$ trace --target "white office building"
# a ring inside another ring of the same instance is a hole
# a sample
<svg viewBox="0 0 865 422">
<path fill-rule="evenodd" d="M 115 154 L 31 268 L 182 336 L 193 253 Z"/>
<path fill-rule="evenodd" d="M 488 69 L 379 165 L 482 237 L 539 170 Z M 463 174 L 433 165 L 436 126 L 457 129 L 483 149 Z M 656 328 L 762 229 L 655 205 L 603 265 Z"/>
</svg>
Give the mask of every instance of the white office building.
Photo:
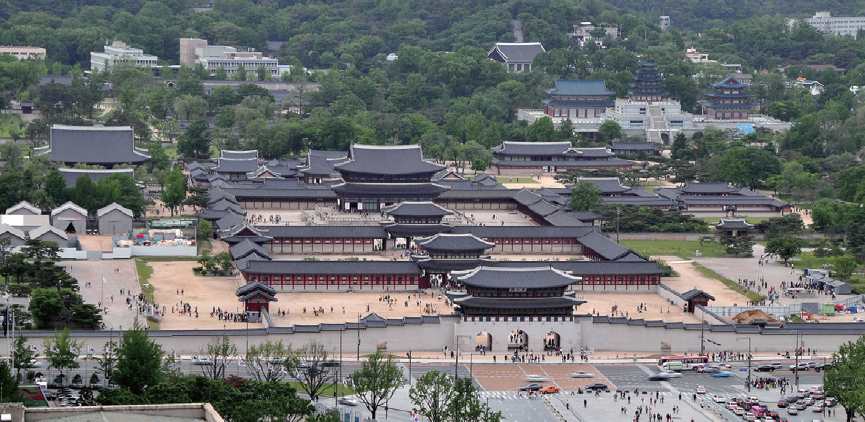
<svg viewBox="0 0 865 422">
<path fill-rule="evenodd" d="M 839 36 L 849 35 L 855 39 L 859 30 L 865 29 L 865 17 L 831 17 L 829 12 L 816 12 L 814 16 L 804 20 L 807 23 L 816 29 L 826 34 L 841 35 Z M 791 18 L 787 23 L 792 27 L 797 21 Z"/>
<path fill-rule="evenodd" d="M 8 54 L 14 56 L 19 60 L 44 60 L 46 56 L 46 48 L 27 46 L 0 46 L 0 54 Z"/>
<path fill-rule="evenodd" d="M 180 61 L 191 68 L 201 64 L 214 76 L 220 66 L 224 67 L 229 77 L 237 73 L 241 65 L 248 72 L 250 79 L 255 79 L 254 73 L 264 64 L 272 78 L 277 78 L 281 75 L 278 60 L 270 57 L 265 57 L 263 53 L 252 50 L 246 51 L 239 50 L 235 47 L 218 45 L 209 45 L 206 40 L 194 38 L 180 38 Z"/>
<path fill-rule="evenodd" d="M 138 67 L 145 67 L 156 68 L 158 59 L 157 56 L 145 54 L 142 49 L 135 48 L 127 46 L 124 42 L 118 41 L 114 41 L 110 46 L 106 45 L 103 52 L 91 52 L 91 70 L 96 70 L 103 71 L 107 68 L 110 68 L 118 64 L 129 64 Z"/>
</svg>

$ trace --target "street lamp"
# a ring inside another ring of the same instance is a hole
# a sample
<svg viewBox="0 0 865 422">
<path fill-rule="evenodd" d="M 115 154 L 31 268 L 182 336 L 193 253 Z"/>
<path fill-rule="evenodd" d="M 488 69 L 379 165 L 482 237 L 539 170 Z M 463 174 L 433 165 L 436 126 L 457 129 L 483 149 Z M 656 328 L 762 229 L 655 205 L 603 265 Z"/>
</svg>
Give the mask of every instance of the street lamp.
<svg viewBox="0 0 865 422">
<path fill-rule="evenodd" d="M 357 361 L 360 361 L 360 347 L 361 343 L 360 332 L 360 323 L 361 315 L 362 314 L 358 313 L 357 338 Z"/>
<path fill-rule="evenodd" d="M 745 338 L 741 338 L 737 337 L 736 341 L 748 339 L 748 365 L 747 388 L 749 393 L 751 390 L 751 361 L 752 357 L 751 352 L 751 338 L 749 337 Z"/>
<path fill-rule="evenodd" d="M 471 338 L 471 336 L 465 335 L 457 335 L 455 336 L 456 340 L 455 345 L 456 353 L 455 374 L 455 380 L 458 380 L 459 354 L 460 356 L 459 339 L 463 337 L 467 338 Z"/>
<path fill-rule="evenodd" d="M 408 378 L 409 386 L 411 386 L 412 380 L 412 358 L 411 351 L 409 351 L 408 350 L 407 355 L 409 362 L 409 367 L 408 365 L 409 370 L 409 373 Z"/>
</svg>

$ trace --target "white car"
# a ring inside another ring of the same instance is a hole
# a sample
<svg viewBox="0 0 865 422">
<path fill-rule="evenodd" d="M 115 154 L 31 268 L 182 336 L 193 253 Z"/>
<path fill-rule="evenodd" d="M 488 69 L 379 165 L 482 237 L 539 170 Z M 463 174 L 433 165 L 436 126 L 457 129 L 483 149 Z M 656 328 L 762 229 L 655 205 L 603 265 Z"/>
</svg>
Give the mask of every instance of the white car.
<svg viewBox="0 0 865 422">
<path fill-rule="evenodd" d="M 339 399 L 338 398 L 338 403 L 343 405 L 352 406 L 358 406 L 359 402 L 356 400 L 347 397 L 343 397 Z"/>
<path fill-rule="evenodd" d="M 696 389 L 696 393 L 699 394 L 705 394 L 707 391 L 705 387 L 703 386 L 698 386 Z"/>
<path fill-rule="evenodd" d="M 547 377 L 541 375 L 531 374 L 526 376 L 526 381 L 531 382 L 543 382 L 547 381 Z"/>
<path fill-rule="evenodd" d="M 713 395 L 713 398 L 714 402 L 719 403 L 725 403 L 726 401 L 726 399 L 724 397 L 716 395 Z"/>
<path fill-rule="evenodd" d="M 575 371 L 570 375 L 574 378 L 594 378 L 595 374 L 583 371 Z"/>
</svg>

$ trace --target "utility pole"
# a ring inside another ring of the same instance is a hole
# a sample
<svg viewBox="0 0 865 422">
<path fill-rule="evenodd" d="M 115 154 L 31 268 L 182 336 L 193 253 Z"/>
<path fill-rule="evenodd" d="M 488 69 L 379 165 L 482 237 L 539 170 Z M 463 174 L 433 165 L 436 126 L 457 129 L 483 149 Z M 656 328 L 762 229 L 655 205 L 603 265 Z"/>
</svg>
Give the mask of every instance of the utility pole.
<svg viewBox="0 0 865 422">
<path fill-rule="evenodd" d="M 358 314 L 357 337 L 357 361 L 360 361 L 360 347 L 361 343 L 360 334 L 360 320 L 361 316 L 359 312 Z"/>
<path fill-rule="evenodd" d="M 409 367 L 408 365 L 409 370 L 409 374 L 408 378 L 409 386 L 411 386 L 412 380 L 412 358 L 411 351 L 409 351 L 408 350 L 407 355 L 409 362 Z"/>
<path fill-rule="evenodd" d="M 796 339 L 795 362 L 795 366 L 794 368 L 796 387 L 798 391 L 799 385 L 799 361 L 800 341 L 800 337 L 801 333 L 797 332 L 796 335 Z"/>
<path fill-rule="evenodd" d="M 746 384 L 749 393 L 751 390 L 751 369 L 752 371 L 751 365 L 752 361 L 751 346 L 751 337 L 745 338 L 737 338 L 737 341 L 748 339 L 748 372 Z"/>
</svg>

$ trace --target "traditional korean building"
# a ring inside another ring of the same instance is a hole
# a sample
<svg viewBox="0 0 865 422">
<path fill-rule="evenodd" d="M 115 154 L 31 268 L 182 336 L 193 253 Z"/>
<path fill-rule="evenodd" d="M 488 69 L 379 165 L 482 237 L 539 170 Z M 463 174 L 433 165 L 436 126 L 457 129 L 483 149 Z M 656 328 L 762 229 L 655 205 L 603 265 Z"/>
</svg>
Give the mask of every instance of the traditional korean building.
<svg viewBox="0 0 865 422">
<path fill-rule="evenodd" d="M 407 238 L 406 244 L 410 244 L 412 237 L 427 236 L 450 230 L 450 226 L 442 223 L 444 217 L 455 213 L 432 202 L 403 202 L 382 208 L 382 212 L 393 219 L 393 223 L 387 223 L 382 225 L 392 238 Z"/>
<path fill-rule="evenodd" d="M 690 183 L 674 188 L 659 188 L 655 190 L 658 196 L 675 201 L 679 207 L 691 213 L 710 212 L 746 211 L 751 212 L 790 212 L 791 206 L 787 203 L 743 187 L 741 188 L 732 187 L 724 183 Z"/>
<path fill-rule="evenodd" d="M 100 165 L 110 168 L 118 164 L 143 164 L 151 159 L 146 150 L 135 146 L 133 128 L 129 126 L 72 126 L 55 124 L 50 127 L 50 137 L 48 146 L 35 149 L 35 154 L 47 154 L 51 161 L 60 162 L 70 166 L 80 163 L 90 165 Z"/>
<path fill-rule="evenodd" d="M 576 298 L 573 291 L 568 291 L 571 286 L 579 284 L 581 279 L 563 271 L 548 267 L 513 268 L 480 267 L 469 271 L 451 273 L 456 285 L 465 287 L 465 292 L 456 292 L 448 293 L 449 298 L 454 302 L 456 310 L 464 316 L 569 316 L 573 314 L 577 306 L 587 301 Z"/>
<path fill-rule="evenodd" d="M 412 291 L 429 287 L 429 280 L 415 262 L 409 261 L 321 261 L 255 260 L 249 262 L 241 272 L 247 281 L 258 281 L 281 291 L 343 291 L 347 290 L 358 291 Z"/>
<path fill-rule="evenodd" d="M 662 209 L 666 210 L 674 207 L 678 204 L 673 200 L 655 195 L 640 188 L 632 188 L 621 185 L 620 179 L 616 177 L 606 178 L 596 178 L 582 177 L 577 180 L 592 183 L 600 189 L 603 201 L 610 204 L 633 205 L 642 207 Z M 567 192 L 566 197 L 570 200 L 570 192 Z"/>
<path fill-rule="evenodd" d="M 611 152 L 605 148 L 573 148 L 569 142 L 526 142 L 504 141 L 500 145 L 490 149 L 493 156 L 491 166 L 495 168 L 499 175 L 503 169 L 510 170 L 525 170 L 524 173 L 531 171 L 537 174 L 543 172 L 555 172 L 570 168 L 591 169 L 610 169 L 620 171 L 631 169 L 634 163 L 617 157 Z"/>
<path fill-rule="evenodd" d="M 705 93 L 707 99 L 700 102 L 707 118 L 718 120 L 748 120 L 750 111 L 758 105 L 750 101 L 751 95 L 744 92 L 747 87 L 745 84 L 741 83 L 731 76 L 729 76 L 720 81 L 710 84 L 713 90 Z"/>
<path fill-rule="evenodd" d="M 658 64 L 651 62 L 642 62 L 634 77 L 634 82 L 630 84 L 629 97 L 615 100 L 615 106 L 607 110 L 606 117 L 617 122 L 626 134 L 646 137 L 647 149 L 654 143 L 669 144 L 673 136 L 680 131 L 693 128 L 693 115 L 681 111 L 681 104 L 677 101 L 666 98 L 667 94 L 663 81 L 663 77 L 656 68 Z"/>
<path fill-rule="evenodd" d="M 727 236 L 748 236 L 755 225 L 750 224 L 744 219 L 722 219 L 717 223 L 713 224 L 717 231 Z"/>
<path fill-rule="evenodd" d="M 682 299 L 686 302 L 683 306 L 683 309 L 685 312 L 694 313 L 695 307 L 696 305 L 707 306 L 709 301 L 710 300 L 715 301 L 715 297 L 701 290 L 695 288 L 685 293 L 681 294 Z"/>
<path fill-rule="evenodd" d="M 349 211 L 353 210 L 379 212 L 382 207 L 405 201 L 432 201 L 448 188 L 432 182 L 431 177 L 446 167 L 423 159 L 422 153 L 419 145 L 396 146 L 377 146 L 352 144 L 349 153 L 349 161 L 333 166 L 341 175 L 344 182 L 333 186 L 332 190 L 336 193 L 339 209 Z"/>
<path fill-rule="evenodd" d="M 276 290 L 265 284 L 256 281 L 252 281 L 237 289 L 236 293 L 238 300 L 244 303 L 244 310 L 249 313 L 258 314 L 263 310 L 269 311 L 269 303 L 278 301 L 276 297 Z"/>
<path fill-rule="evenodd" d="M 218 159 L 217 166 L 211 170 L 215 173 L 224 176 L 227 180 L 234 181 L 247 181 L 251 174 L 255 174 L 259 169 L 258 151 L 254 150 L 250 151 L 237 151 L 221 150 Z"/>
<path fill-rule="evenodd" d="M 538 54 L 546 51 L 540 42 L 529 42 L 527 43 L 496 43 L 488 53 L 488 58 L 506 65 L 508 72 L 519 72 L 532 70 L 533 59 Z"/>
<path fill-rule="evenodd" d="M 551 117 L 568 118 L 575 122 L 581 119 L 601 119 L 607 107 L 614 107 L 613 99 L 616 93 L 607 89 L 604 80 L 556 80 L 554 88 L 545 89 L 545 93 L 550 94 L 550 98 L 542 100 L 544 107 L 544 114 Z"/>
<path fill-rule="evenodd" d="M 488 265 L 493 262 L 489 256 L 485 256 L 485 251 L 494 247 L 494 243 L 485 241 L 469 233 L 457 234 L 440 233 L 430 237 L 415 239 L 415 243 L 420 249 L 419 253 L 412 256 L 413 260 L 419 264 L 428 274 L 445 274 L 453 270 L 463 270 L 476 268 L 482 265 Z"/>
</svg>

